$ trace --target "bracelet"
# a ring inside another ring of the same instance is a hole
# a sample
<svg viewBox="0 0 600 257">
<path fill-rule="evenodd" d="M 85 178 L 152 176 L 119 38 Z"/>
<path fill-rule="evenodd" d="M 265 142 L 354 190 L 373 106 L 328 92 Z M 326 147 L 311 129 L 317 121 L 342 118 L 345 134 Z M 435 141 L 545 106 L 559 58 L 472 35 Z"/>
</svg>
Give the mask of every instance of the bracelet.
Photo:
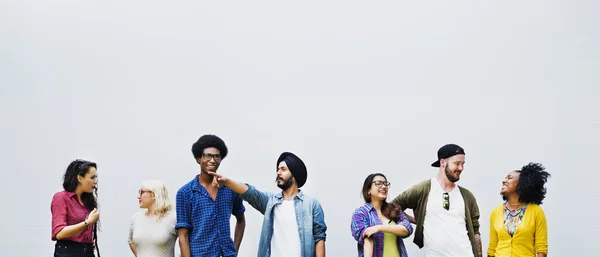
<svg viewBox="0 0 600 257">
<path fill-rule="evenodd" d="M 84 221 L 85 228 L 88 228 L 89 225 L 84 219 L 83 223 Z"/>
</svg>

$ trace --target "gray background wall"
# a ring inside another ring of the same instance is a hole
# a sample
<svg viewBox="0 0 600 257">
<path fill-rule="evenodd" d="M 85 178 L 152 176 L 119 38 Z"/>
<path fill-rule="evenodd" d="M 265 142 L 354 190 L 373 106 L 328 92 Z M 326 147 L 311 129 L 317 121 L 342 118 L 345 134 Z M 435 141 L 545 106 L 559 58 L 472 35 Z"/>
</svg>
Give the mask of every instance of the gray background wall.
<svg viewBox="0 0 600 257">
<path fill-rule="evenodd" d="M 61 187 L 61 177 L 68 163 L 78 157 L 98 162 L 102 227 L 100 243 L 105 256 L 129 256 L 126 240 L 129 219 L 137 209 L 136 193 L 143 179 L 161 179 L 167 183 L 172 194 L 199 172 L 189 148 L 200 135 L 213 132 L 225 140 L 231 151 L 219 171 L 235 179 L 248 182 L 264 190 L 278 191 L 273 181 L 276 157 L 283 151 L 293 151 L 305 160 L 310 173 L 304 191 L 322 201 L 328 226 L 327 256 L 354 256 L 356 252 L 349 226 L 352 211 L 362 203 L 359 193 L 362 181 L 371 172 L 384 172 L 392 183 L 391 196 L 415 183 L 434 176 L 436 169 L 429 167 L 440 145 L 454 141 L 467 149 L 467 163 L 460 184 L 472 190 L 480 204 L 484 251 L 487 247 L 490 211 L 501 202 L 499 187 L 504 174 L 531 161 L 542 162 L 552 175 L 543 207 L 548 218 L 550 256 L 591 256 L 600 228 L 595 221 L 599 192 L 595 184 L 599 178 L 596 168 L 600 127 L 597 71 L 600 64 L 597 1 L 459 2 L 409 2 L 309 1 L 187 2 L 105 1 L 98 3 L 69 1 L 1 1 L 0 10 L 0 190 L 3 200 L 0 216 L 0 247 L 3 256 L 49 256 L 54 248 L 50 238 L 50 199 Z M 248 205 L 248 222 L 240 256 L 255 256 L 262 216 Z M 423 256 L 409 238 L 407 242 L 410 256 Z"/>
</svg>

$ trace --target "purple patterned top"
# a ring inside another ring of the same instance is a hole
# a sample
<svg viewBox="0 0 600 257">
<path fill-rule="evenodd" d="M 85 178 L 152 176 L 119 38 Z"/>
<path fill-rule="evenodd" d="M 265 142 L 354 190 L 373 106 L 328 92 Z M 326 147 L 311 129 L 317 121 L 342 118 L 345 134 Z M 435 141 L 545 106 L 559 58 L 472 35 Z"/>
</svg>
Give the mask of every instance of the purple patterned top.
<svg viewBox="0 0 600 257">
<path fill-rule="evenodd" d="M 352 217 L 351 228 L 352 235 L 357 242 L 358 254 L 359 257 L 364 257 L 363 246 L 363 235 L 365 230 L 369 227 L 382 224 L 378 216 L 377 211 L 371 204 L 367 203 L 355 210 Z M 408 257 L 402 238 L 406 238 L 413 233 L 413 228 L 404 212 L 400 211 L 399 218 L 397 224 L 406 227 L 408 231 L 408 235 L 404 237 L 397 236 L 397 247 L 402 257 Z M 373 253 L 373 257 L 383 257 L 384 241 L 384 233 L 380 232 L 372 235 L 374 246 Z"/>
</svg>

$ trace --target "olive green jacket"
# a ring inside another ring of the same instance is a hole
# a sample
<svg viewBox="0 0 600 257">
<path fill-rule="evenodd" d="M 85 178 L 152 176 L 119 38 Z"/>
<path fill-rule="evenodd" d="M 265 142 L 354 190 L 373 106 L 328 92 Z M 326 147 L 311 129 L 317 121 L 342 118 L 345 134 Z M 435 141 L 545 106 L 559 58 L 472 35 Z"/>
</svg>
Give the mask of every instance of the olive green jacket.
<svg viewBox="0 0 600 257">
<path fill-rule="evenodd" d="M 402 210 L 404 210 L 408 208 L 413 210 L 416 222 L 416 228 L 413 241 L 419 248 L 423 248 L 423 226 L 425 218 L 427 202 L 431 186 L 431 179 L 423 181 L 400 194 L 392 202 L 401 206 Z M 479 234 L 479 210 L 474 196 L 470 191 L 460 186 L 458 186 L 465 203 L 466 228 L 468 232 L 468 236 L 471 242 L 473 252 L 475 257 L 482 257 L 478 252 L 475 234 Z"/>
</svg>

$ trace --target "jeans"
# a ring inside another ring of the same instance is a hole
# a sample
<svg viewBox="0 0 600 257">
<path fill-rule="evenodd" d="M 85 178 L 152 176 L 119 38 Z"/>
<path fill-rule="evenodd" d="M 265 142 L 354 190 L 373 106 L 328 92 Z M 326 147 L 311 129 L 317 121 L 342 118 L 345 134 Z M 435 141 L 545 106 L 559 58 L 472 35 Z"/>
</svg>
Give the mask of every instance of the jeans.
<svg viewBox="0 0 600 257">
<path fill-rule="evenodd" d="M 58 240 L 55 246 L 54 257 L 95 257 L 94 252 L 94 248 L 92 244 L 84 243 L 79 243 L 67 240 Z"/>
</svg>

